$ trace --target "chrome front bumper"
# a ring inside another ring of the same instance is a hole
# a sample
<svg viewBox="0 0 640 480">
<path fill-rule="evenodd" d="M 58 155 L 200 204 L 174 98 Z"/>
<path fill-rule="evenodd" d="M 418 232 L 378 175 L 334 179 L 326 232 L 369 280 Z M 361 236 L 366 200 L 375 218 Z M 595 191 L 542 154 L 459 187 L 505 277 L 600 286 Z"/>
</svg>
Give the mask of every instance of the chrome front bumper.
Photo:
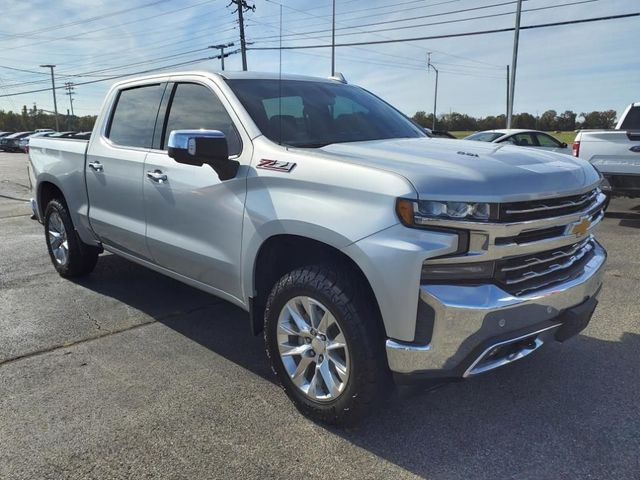
<svg viewBox="0 0 640 480">
<path fill-rule="evenodd" d="M 597 296 L 601 287 L 606 251 L 595 241 L 595 252 L 580 276 L 560 284 L 522 296 L 515 297 L 493 284 L 472 286 L 464 285 L 423 285 L 420 289 L 420 301 L 429 306 L 433 313 L 433 329 L 430 342 L 423 345 L 402 342 L 390 339 L 386 340 L 386 351 L 390 370 L 402 374 L 422 373 L 437 376 L 468 376 L 481 372 L 473 367 L 489 352 L 482 350 L 479 355 L 477 350 L 488 343 L 492 347 L 518 341 L 523 338 L 530 341 L 531 349 L 524 345 L 522 351 L 514 351 L 511 361 L 517 360 L 537 349 L 543 343 L 551 338 L 554 330 L 561 326 L 561 316 L 563 312 Z M 480 370 L 486 371 L 511 362 L 502 360 Z M 499 339 L 492 345 L 491 339 Z"/>
</svg>

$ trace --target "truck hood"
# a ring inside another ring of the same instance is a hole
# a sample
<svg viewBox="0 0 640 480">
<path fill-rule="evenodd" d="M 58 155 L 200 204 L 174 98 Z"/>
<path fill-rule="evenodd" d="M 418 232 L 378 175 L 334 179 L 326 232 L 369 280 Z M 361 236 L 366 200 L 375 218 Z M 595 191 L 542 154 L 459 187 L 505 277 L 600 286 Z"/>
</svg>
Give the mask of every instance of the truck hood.
<svg viewBox="0 0 640 480">
<path fill-rule="evenodd" d="M 597 172 L 588 162 L 568 156 L 538 149 L 472 141 L 424 138 L 398 139 L 336 144 L 326 146 L 319 150 L 335 159 L 382 169 L 401 175 L 413 184 L 420 198 L 439 200 L 461 200 L 495 202 L 520 201 L 558 196 L 566 196 L 579 193 L 598 184 L 600 180 Z"/>
</svg>

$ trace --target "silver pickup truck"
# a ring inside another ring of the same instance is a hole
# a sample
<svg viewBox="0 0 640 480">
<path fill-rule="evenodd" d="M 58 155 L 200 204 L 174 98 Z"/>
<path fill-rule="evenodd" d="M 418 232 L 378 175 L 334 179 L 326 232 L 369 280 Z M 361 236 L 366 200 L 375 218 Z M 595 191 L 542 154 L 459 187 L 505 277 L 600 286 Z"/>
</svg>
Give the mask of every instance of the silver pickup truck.
<svg viewBox="0 0 640 480">
<path fill-rule="evenodd" d="M 601 188 L 608 194 L 615 196 L 626 196 L 634 198 L 640 197 L 640 102 L 628 106 L 621 116 L 614 130 L 582 130 L 578 132 L 573 143 L 573 155 L 588 161 L 605 177 Z"/>
<path fill-rule="evenodd" d="M 317 420 L 336 423 L 351 421 L 385 395 L 390 381 L 442 380 L 475 376 L 525 357 L 549 341 L 563 341 L 583 330 L 596 306 L 606 254 L 591 233 L 602 219 L 605 197 L 598 188 L 602 178 L 588 162 L 567 156 L 512 146 L 430 138 L 397 110 L 367 91 L 339 80 L 249 73 L 188 72 L 152 76 L 118 83 L 109 91 L 89 141 L 37 138 L 29 145 L 35 213 L 44 225 L 47 247 L 54 266 L 64 278 L 90 273 L 104 249 L 224 299 L 248 311 L 253 333 L 264 331 L 267 355 L 286 393 L 303 413 Z"/>
</svg>

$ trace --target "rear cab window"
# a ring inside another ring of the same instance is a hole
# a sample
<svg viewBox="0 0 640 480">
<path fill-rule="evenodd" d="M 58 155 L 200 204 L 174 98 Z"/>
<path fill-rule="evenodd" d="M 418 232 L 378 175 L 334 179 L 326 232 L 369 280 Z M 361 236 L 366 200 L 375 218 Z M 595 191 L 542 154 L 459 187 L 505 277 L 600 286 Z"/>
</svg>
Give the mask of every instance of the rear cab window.
<svg viewBox="0 0 640 480">
<path fill-rule="evenodd" d="M 640 106 L 633 106 L 628 112 L 619 129 L 628 130 L 640 130 Z"/>
<path fill-rule="evenodd" d="M 124 89 L 119 92 L 112 113 L 106 136 L 110 141 L 119 146 L 145 148 L 151 148 L 155 124 L 158 111 L 165 85 L 161 83 Z"/>
</svg>

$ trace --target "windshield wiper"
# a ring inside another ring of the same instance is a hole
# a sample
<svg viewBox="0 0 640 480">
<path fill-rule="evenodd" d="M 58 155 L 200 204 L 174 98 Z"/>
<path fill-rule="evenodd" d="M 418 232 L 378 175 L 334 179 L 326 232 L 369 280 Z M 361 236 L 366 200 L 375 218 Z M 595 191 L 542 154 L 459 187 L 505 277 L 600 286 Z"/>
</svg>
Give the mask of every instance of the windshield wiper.
<svg viewBox="0 0 640 480">
<path fill-rule="evenodd" d="M 311 142 L 307 143 L 288 143 L 289 146 L 297 148 L 321 148 L 325 146 L 329 145 L 334 142 Z"/>
</svg>

